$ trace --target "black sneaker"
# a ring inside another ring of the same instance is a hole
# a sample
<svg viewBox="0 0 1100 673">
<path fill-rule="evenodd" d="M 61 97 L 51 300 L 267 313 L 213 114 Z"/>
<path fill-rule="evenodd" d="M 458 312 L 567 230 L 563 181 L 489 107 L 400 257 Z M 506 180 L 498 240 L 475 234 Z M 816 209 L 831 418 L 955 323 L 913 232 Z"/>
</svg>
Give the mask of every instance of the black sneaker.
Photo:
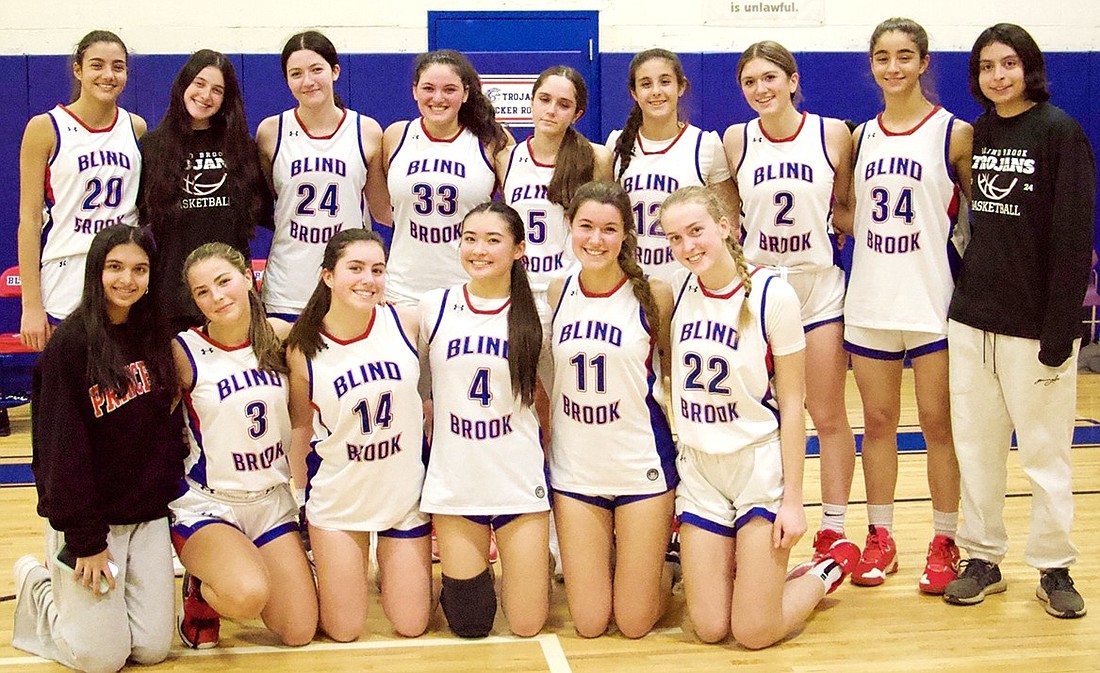
<svg viewBox="0 0 1100 673">
<path fill-rule="evenodd" d="M 960 605 L 973 605 L 982 602 L 988 594 L 998 593 L 1006 591 L 1007 586 L 1001 575 L 998 565 L 982 559 L 973 558 L 961 561 L 959 577 L 948 584 L 944 592 L 944 599 L 949 603 Z"/>
<path fill-rule="evenodd" d="M 1040 582 L 1036 590 L 1036 595 L 1044 604 L 1046 612 L 1058 618 L 1076 618 L 1084 616 L 1087 611 L 1084 604 L 1083 598 L 1075 588 L 1074 583 L 1069 574 L 1068 568 L 1049 568 L 1041 571 Z"/>
</svg>

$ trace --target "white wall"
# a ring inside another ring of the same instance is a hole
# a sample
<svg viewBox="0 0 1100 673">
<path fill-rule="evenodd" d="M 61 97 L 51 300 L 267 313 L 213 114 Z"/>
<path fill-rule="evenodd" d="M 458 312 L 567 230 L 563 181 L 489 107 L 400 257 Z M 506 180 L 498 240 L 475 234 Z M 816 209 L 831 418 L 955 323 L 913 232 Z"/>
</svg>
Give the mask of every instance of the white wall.
<svg viewBox="0 0 1100 673">
<path fill-rule="evenodd" d="M 881 20 L 894 15 L 910 16 L 929 29 L 933 50 L 968 50 L 978 33 L 993 22 L 1010 21 L 1027 27 L 1046 51 L 1092 51 L 1100 38 L 1100 1 L 1085 0 L 792 0 L 824 7 L 824 25 L 793 27 L 771 27 L 704 24 L 704 18 L 725 0 L 140 0 L 106 3 L 89 0 L 0 0 L 0 55 L 70 53 L 78 38 L 92 28 L 114 29 L 137 53 L 187 53 L 204 46 L 230 53 L 277 53 L 287 37 L 305 27 L 317 27 L 330 36 L 342 52 L 420 52 L 427 48 L 426 20 L 427 10 L 600 10 L 601 52 L 630 52 L 658 45 L 678 51 L 737 51 L 758 39 L 776 39 L 795 51 L 863 51 L 872 27 Z"/>
</svg>

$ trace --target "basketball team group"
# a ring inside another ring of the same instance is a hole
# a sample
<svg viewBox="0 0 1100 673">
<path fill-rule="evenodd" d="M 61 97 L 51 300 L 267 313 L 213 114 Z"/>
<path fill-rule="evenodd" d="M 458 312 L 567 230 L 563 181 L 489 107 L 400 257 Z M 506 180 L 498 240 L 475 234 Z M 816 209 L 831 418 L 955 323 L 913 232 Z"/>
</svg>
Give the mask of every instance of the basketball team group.
<svg viewBox="0 0 1100 673">
<path fill-rule="evenodd" d="M 980 33 L 969 56 L 969 90 L 985 111 L 972 125 L 939 106 L 921 83 L 930 63 L 928 34 L 913 20 L 893 17 L 876 26 L 869 40 L 869 68 L 885 102 L 881 113 L 857 126 L 800 110 L 800 76 L 793 53 L 771 40 L 749 45 L 731 75 L 757 117 L 717 133 L 684 122 L 679 102 L 690 86 L 677 55 L 661 48 L 642 51 L 629 64 L 630 114 L 601 146 L 573 128 L 589 106 L 585 80 L 569 66 L 542 71 L 531 90 L 533 136 L 519 144 L 499 122 L 469 59 L 449 49 L 417 56 L 410 88 L 420 116 L 386 127 L 346 107 L 333 87 L 343 73 L 333 42 L 315 30 L 293 35 L 281 52 L 282 71 L 298 106 L 263 120 L 251 136 L 233 63 L 216 50 L 195 51 L 173 80 L 166 115 L 155 129 L 117 105 L 128 75 L 128 51 L 117 34 L 96 30 L 80 40 L 72 59 L 73 99 L 29 120 L 21 145 L 18 258 L 22 281 L 21 339 L 36 352 L 31 414 L 34 472 L 47 549 L 16 561 L 15 647 L 79 670 L 107 671 L 164 660 L 177 633 L 188 648 L 216 647 L 222 619 L 258 619 L 287 646 L 361 638 L 374 593 L 396 635 L 424 634 L 438 606 L 457 637 L 486 637 L 500 608 L 513 635 L 535 636 L 547 622 L 552 578 L 560 576 L 577 635 L 641 638 L 660 620 L 679 581 L 695 639 L 765 649 L 800 629 L 820 601 L 848 580 L 862 587 L 909 581 L 955 605 L 974 605 L 1008 588 L 999 568 L 1009 549 L 1003 513 L 1011 436 L 1032 489 L 1030 526 L 1022 560 L 1038 570 L 1035 606 L 1060 619 L 1087 613 L 1068 570 L 1075 561 L 1071 460 L 1081 308 L 1092 260 L 1096 176 L 1092 151 L 1080 124 L 1050 103 L 1043 54 L 1026 29 L 1002 22 Z M 899 576 L 893 525 L 903 366 L 912 368 L 932 506 L 926 566 L 919 576 Z M 849 539 L 845 523 L 857 452 L 843 393 L 850 362 L 861 399 L 868 532 Z M 789 558 L 809 524 L 802 503 L 807 411 L 819 442 L 822 514 L 809 559 Z M 261 283 L 248 249 L 258 226 L 274 230 Z M 845 239 L 855 249 L 848 276 L 835 261 Z M 173 550 L 185 569 L 181 602 L 173 575 Z M 393 230 L 390 244 L 371 229 L 371 220 Z"/>
</svg>

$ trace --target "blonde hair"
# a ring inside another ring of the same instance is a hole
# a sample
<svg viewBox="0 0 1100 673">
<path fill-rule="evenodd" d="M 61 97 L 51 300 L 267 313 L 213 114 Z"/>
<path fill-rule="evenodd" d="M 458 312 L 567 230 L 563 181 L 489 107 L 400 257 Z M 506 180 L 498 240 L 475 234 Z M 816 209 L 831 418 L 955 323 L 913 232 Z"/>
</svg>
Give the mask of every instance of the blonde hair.
<svg viewBox="0 0 1100 673">
<path fill-rule="evenodd" d="M 678 189 L 666 198 L 661 205 L 659 216 L 663 219 L 666 210 L 674 206 L 685 204 L 701 204 L 715 223 L 727 217 L 724 205 L 718 197 L 711 189 L 701 186 L 690 186 Z M 750 316 L 748 301 L 752 290 L 752 280 L 742 246 L 732 231 L 724 240 L 735 264 L 738 275 L 742 283 L 744 299 L 738 317 L 738 326 L 743 328 Z"/>
</svg>

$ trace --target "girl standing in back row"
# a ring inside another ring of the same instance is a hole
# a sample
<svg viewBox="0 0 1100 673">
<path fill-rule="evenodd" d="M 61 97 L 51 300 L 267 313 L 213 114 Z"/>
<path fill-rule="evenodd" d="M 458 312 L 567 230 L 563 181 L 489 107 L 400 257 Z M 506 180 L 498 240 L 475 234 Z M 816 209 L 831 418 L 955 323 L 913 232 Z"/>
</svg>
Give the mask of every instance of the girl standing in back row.
<svg viewBox="0 0 1100 673">
<path fill-rule="evenodd" d="M 796 110 L 795 104 L 800 98 L 800 78 L 793 55 L 781 45 L 767 40 L 747 47 L 737 65 L 737 78 L 746 101 L 759 115 L 757 120 L 731 126 L 725 133 L 724 144 L 734 177 L 735 200 L 741 201 L 741 217 L 733 217 L 734 226 L 739 222 L 747 261 L 776 269 L 798 293 L 806 342 L 806 403 L 819 439 L 821 460 L 822 525 L 814 540 L 813 559 L 820 560 L 836 539 L 844 538 L 844 520 L 854 471 L 855 445 L 844 402 L 848 357 L 843 347 L 844 272 L 834 262 L 833 220 L 842 221 L 842 229 L 850 230 L 851 136 L 844 122 Z"/>
<path fill-rule="evenodd" d="M 136 206 L 142 159 L 136 141 L 146 132 L 145 120 L 117 106 L 128 79 L 128 50 L 120 38 L 112 32 L 99 30 L 85 34 L 77 46 L 72 59 L 72 72 L 75 82 L 72 102 L 31 118 L 26 127 L 20 151 L 20 196 L 18 238 L 18 257 L 22 286 L 21 343 L 35 350 L 43 350 L 56 324 L 69 315 L 80 303 L 86 254 L 96 232 L 112 224 L 138 225 Z"/>
<path fill-rule="evenodd" d="M 385 129 L 383 159 L 393 210 L 394 227 L 386 298 L 400 304 L 415 305 L 427 291 L 464 282 L 468 278 L 459 261 L 458 251 L 462 220 L 473 207 L 490 199 L 495 187 L 498 152 L 515 142 L 496 120 L 494 107 L 482 91 L 478 73 L 464 55 L 452 50 L 439 50 L 417 56 L 411 91 L 421 117 L 415 120 L 396 122 Z"/>
<path fill-rule="evenodd" d="M 381 161 L 381 128 L 373 119 L 347 109 L 333 88 L 341 73 L 338 55 L 331 41 L 319 32 L 308 31 L 292 36 L 282 49 L 281 64 L 289 89 L 298 102 L 297 108 L 263 120 L 258 128 L 257 139 L 265 169 L 272 179 L 276 197 L 274 235 L 264 276 L 263 291 L 264 302 L 268 313 L 292 322 L 303 309 L 318 278 L 326 241 L 343 228 L 364 228 L 367 209 L 376 220 L 389 224 L 391 216 Z"/>
<path fill-rule="evenodd" d="M 876 587 L 898 568 L 893 532 L 894 496 L 898 469 L 897 439 L 904 358 L 911 360 L 920 426 L 927 446 L 927 470 L 932 503 L 934 534 L 918 586 L 924 593 L 941 594 L 957 573 L 958 551 L 954 539 L 958 523 L 959 471 L 951 435 L 946 328 L 947 309 L 953 286 L 953 266 L 960 256 L 951 239 L 959 209 L 959 193 L 969 194 L 972 128 L 927 98 L 921 84 L 930 62 L 927 32 L 911 19 L 894 18 L 877 25 L 870 40 L 870 67 L 886 103 L 883 112 L 855 129 L 854 254 L 845 307 L 845 347 L 850 353 L 864 411 L 865 434 L 861 453 L 866 485 L 869 532 L 860 562 L 851 575 L 854 584 Z"/>
<path fill-rule="evenodd" d="M 611 131 L 606 144 L 613 154 L 613 176 L 630 195 L 638 236 L 638 261 L 645 273 L 669 282 L 677 266 L 660 224 L 659 211 L 661 202 L 676 189 L 693 185 L 713 185 L 729 208 L 733 205 L 729 169 L 720 139 L 715 132 L 702 130 L 682 120 L 680 100 L 688 91 L 689 83 L 678 55 L 656 47 L 639 53 L 630 62 L 628 88 L 634 102 L 622 130 Z"/>
</svg>

